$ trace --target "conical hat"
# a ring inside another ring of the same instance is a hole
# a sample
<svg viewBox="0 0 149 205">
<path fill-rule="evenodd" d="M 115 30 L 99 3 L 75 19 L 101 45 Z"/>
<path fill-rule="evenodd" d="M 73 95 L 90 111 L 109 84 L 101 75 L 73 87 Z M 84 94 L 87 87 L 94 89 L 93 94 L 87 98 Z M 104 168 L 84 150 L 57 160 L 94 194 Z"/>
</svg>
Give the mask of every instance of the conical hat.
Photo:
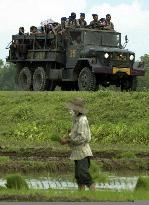
<svg viewBox="0 0 149 205">
<path fill-rule="evenodd" d="M 70 109 L 75 110 L 73 111 L 77 111 L 83 114 L 85 114 L 87 111 L 84 107 L 85 104 L 83 99 L 78 97 L 74 99 L 67 103 L 67 107 Z"/>
</svg>

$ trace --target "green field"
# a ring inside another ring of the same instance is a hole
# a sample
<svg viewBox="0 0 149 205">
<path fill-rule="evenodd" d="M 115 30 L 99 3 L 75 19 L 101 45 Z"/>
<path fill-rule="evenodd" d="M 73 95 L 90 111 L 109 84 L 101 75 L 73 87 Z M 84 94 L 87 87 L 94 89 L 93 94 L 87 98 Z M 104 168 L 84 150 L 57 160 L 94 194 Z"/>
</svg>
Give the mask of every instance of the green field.
<svg viewBox="0 0 149 205">
<path fill-rule="evenodd" d="M 92 133 L 92 148 L 97 149 L 102 143 L 107 146 L 112 144 L 114 145 L 119 144 L 134 145 L 140 147 L 149 145 L 149 92 L 133 92 L 127 93 L 107 91 L 101 91 L 99 92 L 0 92 L 0 146 L 10 148 L 27 147 L 46 147 L 50 146 L 57 147 L 57 140 L 66 133 L 71 126 L 71 117 L 65 105 L 69 100 L 76 96 L 81 96 L 86 102 L 86 107 L 88 111 L 87 115 Z"/>
<path fill-rule="evenodd" d="M 82 192 L 71 190 L 19 190 L 21 191 L 5 189 L 0 189 L 0 201 L 50 201 L 54 202 L 59 201 L 78 201 L 76 202 L 85 201 L 97 202 L 100 201 L 120 201 L 130 201 L 145 200 L 149 200 L 149 191 L 142 190 L 138 191 L 124 191 L 120 192 L 112 191 L 98 191 L 94 192 L 88 191 L 80 191 Z"/>
<path fill-rule="evenodd" d="M 57 173 L 61 174 L 67 172 L 73 172 L 73 163 L 68 158 L 70 149 L 66 146 L 61 146 L 58 141 L 59 137 L 63 136 L 71 126 L 71 117 L 65 103 L 74 97 L 79 96 L 85 100 L 88 112 L 87 114 L 92 134 L 92 140 L 91 145 L 95 159 L 104 169 L 109 171 L 116 170 L 138 170 L 140 174 L 142 170 L 148 170 L 149 166 L 148 160 L 149 152 L 149 111 L 148 107 L 149 103 L 149 92 L 118 92 L 110 91 L 88 92 L 56 92 L 0 92 L 0 170 L 6 172 L 39 172 L 46 171 L 50 173 Z M 147 200 L 149 199 L 148 191 L 137 191 L 117 192 L 111 191 L 81 192 L 69 190 L 36 190 L 16 191 L 0 188 L 0 200 L 35 201 L 120 201 Z M 55 160 L 55 155 L 59 160 Z"/>
</svg>

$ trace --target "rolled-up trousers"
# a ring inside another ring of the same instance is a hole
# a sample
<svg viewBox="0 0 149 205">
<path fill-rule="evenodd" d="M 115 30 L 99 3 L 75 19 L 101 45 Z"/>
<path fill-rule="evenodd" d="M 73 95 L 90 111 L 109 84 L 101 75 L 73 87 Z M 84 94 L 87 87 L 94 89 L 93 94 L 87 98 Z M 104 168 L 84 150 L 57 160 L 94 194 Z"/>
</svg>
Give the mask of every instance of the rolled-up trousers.
<svg viewBox="0 0 149 205">
<path fill-rule="evenodd" d="M 92 178 L 89 172 L 90 162 L 90 157 L 86 157 L 83 159 L 79 160 L 75 160 L 75 178 L 78 185 L 85 185 L 89 187 L 93 182 Z"/>
</svg>

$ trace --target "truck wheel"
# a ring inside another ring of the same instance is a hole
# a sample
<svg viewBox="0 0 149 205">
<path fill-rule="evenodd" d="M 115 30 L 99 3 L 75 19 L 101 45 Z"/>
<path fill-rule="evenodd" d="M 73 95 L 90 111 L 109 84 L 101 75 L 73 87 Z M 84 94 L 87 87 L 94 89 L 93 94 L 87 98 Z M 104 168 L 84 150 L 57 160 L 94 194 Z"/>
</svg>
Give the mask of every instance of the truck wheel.
<svg viewBox="0 0 149 205">
<path fill-rule="evenodd" d="M 30 68 L 24 67 L 20 72 L 18 76 L 18 85 L 20 89 L 21 87 L 21 90 L 27 91 L 32 90 L 32 74 L 30 70 L 28 69 Z"/>
<path fill-rule="evenodd" d="M 47 89 L 49 91 L 54 91 L 57 85 L 56 81 L 52 80 L 48 80 Z"/>
<path fill-rule="evenodd" d="M 47 90 L 48 86 L 48 78 L 46 73 L 43 67 L 38 67 L 35 71 L 33 75 L 33 90 L 36 91 L 42 91 Z"/>
<path fill-rule="evenodd" d="M 134 76 L 128 79 L 123 80 L 121 84 L 121 91 L 136 91 L 137 87 L 137 80 L 136 76 Z"/>
<path fill-rule="evenodd" d="M 78 86 L 80 91 L 95 91 L 97 90 L 96 77 L 91 71 L 88 67 L 84 67 L 81 71 L 78 78 Z"/>
<path fill-rule="evenodd" d="M 19 75 L 21 71 L 23 68 L 20 64 L 17 63 L 16 65 L 15 78 L 15 82 L 18 86 L 19 84 Z"/>
<path fill-rule="evenodd" d="M 133 78 L 132 76 L 131 85 L 131 91 L 136 91 L 137 89 L 137 77 L 135 75 Z"/>
</svg>

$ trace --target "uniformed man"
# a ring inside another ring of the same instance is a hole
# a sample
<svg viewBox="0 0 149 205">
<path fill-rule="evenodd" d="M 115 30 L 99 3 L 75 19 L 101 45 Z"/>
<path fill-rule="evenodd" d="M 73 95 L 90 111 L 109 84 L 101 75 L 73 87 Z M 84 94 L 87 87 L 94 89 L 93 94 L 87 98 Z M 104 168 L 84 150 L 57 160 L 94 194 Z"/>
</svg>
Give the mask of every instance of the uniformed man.
<svg viewBox="0 0 149 205">
<path fill-rule="evenodd" d="M 61 24 L 58 25 L 54 28 L 55 32 L 62 35 L 65 31 L 66 22 L 67 18 L 66 17 L 62 17 L 61 20 Z"/>
<path fill-rule="evenodd" d="M 90 28 L 95 29 L 99 29 L 100 28 L 98 19 L 98 15 L 96 14 L 92 14 L 93 19 L 94 20 L 90 22 L 89 27 Z"/>
<path fill-rule="evenodd" d="M 106 21 L 107 25 L 103 28 L 106 30 L 114 30 L 114 25 L 111 21 L 111 16 L 112 15 L 108 14 L 106 16 Z"/>
<path fill-rule="evenodd" d="M 80 19 L 78 21 L 81 28 L 83 28 L 87 26 L 87 22 L 85 20 L 85 13 L 80 13 Z"/>
<path fill-rule="evenodd" d="M 101 30 L 105 29 L 103 28 L 107 26 L 107 22 L 105 18 L 101 18 L 99 21 L 99 25 Z"/>
<path fill-rule="evenodd" d="M 37 27 L 35 26 L 31 26 L 30 29 L 30 34 L 34 34 L 37 33 Z"/>
<path fill-rule="evenodd" d="M 19 35 L 24 35 L 24 27 L 20 27 L 19 30 Z"/>
<path fill-rule="evenodd" d="M 76 13 L 72 12 L 71 15 L 70 17 L 69 15 L 69 18 L 66 24 L 66 27 L 75 28 L 81 27 L 80 26 L 78 20 L 76 18 Z"/>
</svg>

